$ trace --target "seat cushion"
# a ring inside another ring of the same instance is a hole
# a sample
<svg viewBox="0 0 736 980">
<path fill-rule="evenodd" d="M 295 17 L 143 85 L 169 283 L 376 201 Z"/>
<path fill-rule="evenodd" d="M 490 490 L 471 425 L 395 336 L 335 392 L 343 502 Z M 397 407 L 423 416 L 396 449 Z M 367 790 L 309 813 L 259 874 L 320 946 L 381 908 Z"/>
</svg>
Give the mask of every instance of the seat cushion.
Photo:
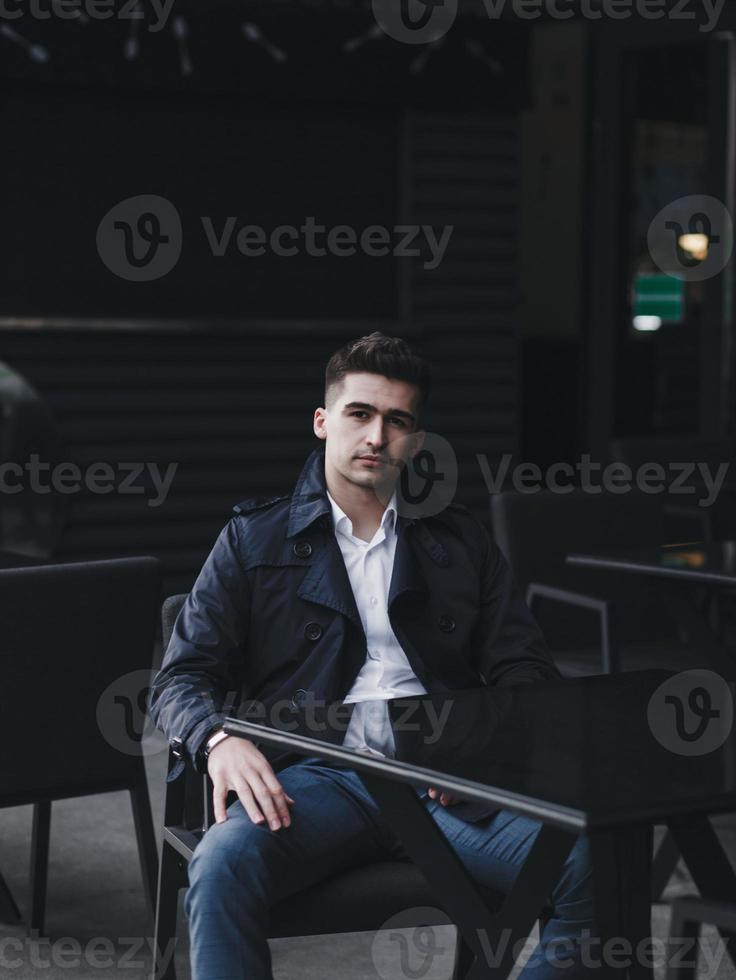
<svg viewBox="0 0 736 980">
<path fill-rule="evenodd" d="M 366 864 L 334 875 L 275 905 L 272 911 L 269 937 L 274 938 L 347 932 L 376 931 L 391 917 L 403 912 L 405 920 L 396 927 L 445 924 L 450 921 L 420 870 L 408 861 L 394 860 Z M 479 891 L 491 909 L 498 909 L 503 899 L 502 894 L 479 886 Z M 419 912 L 423 907 L 438 910 L 432 915 Z"/>
</svg>

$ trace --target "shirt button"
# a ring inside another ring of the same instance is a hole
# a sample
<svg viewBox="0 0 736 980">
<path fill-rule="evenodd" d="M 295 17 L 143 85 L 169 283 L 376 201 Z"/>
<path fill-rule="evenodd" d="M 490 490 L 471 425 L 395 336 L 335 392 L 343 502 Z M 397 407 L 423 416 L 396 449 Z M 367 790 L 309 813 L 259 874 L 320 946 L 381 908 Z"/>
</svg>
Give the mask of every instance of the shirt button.
<svg viewBox="0 0 736 980">
<path fill-rule="evenodd" d="M 370 599 L 371 604 L 375 606 L 376 605 L 378 601 L 376 597 L 375 596 L 371 596 Z"/>
</svg>

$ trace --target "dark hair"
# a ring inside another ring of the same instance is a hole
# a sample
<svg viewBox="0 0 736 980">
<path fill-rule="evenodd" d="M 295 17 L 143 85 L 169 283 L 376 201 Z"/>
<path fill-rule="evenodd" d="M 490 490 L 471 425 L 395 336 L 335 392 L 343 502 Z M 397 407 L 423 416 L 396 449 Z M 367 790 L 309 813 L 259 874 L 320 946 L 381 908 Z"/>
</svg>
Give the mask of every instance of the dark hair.
<svg viewBox="0 0 736 980">
<path fill-rule="evenodd" d="M 391 379 L 401 380 L 418 386 L 420 391 L 419 412 L 419 423 L 429 396 L 431 384 L 431 370 L 428 362 L 413 352 L 405 340 L 398 337 L 389 337 L 377 330 L 370 334 L 349 342 L 334 353 L 327 364 L 325 372 L 325 407 L 329 407 L 337 393 L 332 390 L 336 386 L 342 386 L 345 375 L 354 372 L 366 372 L 379 374 Z"/>
</svg>

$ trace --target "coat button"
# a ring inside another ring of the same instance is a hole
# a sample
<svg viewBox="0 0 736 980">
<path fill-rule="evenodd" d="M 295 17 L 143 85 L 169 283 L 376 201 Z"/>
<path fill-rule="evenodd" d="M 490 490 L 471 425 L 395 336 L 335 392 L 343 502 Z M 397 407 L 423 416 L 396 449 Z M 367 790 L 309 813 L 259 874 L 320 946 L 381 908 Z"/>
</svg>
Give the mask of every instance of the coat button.
<svg viewBox="0 0 736 980">
<path fill-rule="evenodd" d="M 322 627 L 317 622 L 309 622 L 304 629 L 304 634 L 307 639 L 311 641 L 317 641 L 322 635 Z"/>
<path fill-rule="evenodd" d="M 452 632 L 455 628 L 456 624 L 453 618 L 448 615 L 442 615 L 439 617 L 438 622 L 439 627 L 442 631 L 447 632 Z"/>
<path fill-rule="evenodd" d="M 291 700 L 291 703 L 294 708 L 299 708 L 304 702 L 307 697 L 307 692 L 303 689 L 298 689 L 294 694 Z"/>
<path fill-rule="evenodd" d="M 300 558 L 308 558 L 312 553 L 312 546 L 308 541 L 302 540 L 296 542 L 293 547 L 294 554 Z"/>
</svg>

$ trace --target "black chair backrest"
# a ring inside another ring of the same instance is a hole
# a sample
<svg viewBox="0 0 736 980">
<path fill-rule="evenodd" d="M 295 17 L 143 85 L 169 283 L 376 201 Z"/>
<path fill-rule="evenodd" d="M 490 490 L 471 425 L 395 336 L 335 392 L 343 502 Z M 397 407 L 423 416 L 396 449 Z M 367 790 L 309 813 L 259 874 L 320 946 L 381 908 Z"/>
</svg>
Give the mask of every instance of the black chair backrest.
<svg viewBox="0 0 736 980">
<path fill-rule="evenodd" d="M 152 668 L 161 585 L 161 564 L 150 556 L 0 570 L 0 605 L 3 625 L 0 652 L 0 736 L 8 749 L 12 745 L 12 766 L 5 767 L 0 782 L 0 804 L 7 805 L 41 798 L 44 792 L 51 798 L 100 791 L 104 782 L 112 789 L 140 770 L 140 738 L 145 717 L 145 697 Z"/>
<path fill-rule="evenodd" d="M 577 490 L 564 494 L 542 491 L 532 494 L 505 491 L 491 496 L 491 521 L 495 539 L 511 565 L 517 583 L 523 592 L 532 581 L 588 592 L 604 581 L 602 573 L 593 574 L 564 565 L 567 553 L 642 548 L 664 544 L 664 513 L 662 496 L 631 491 L 625 494 L 594 494 Z"/>
<path fill-rule="evenodd" d="M 181 609 L 186 601 L 188 594 L 184 593 L 170 596 L 165 599 L 161 611 L 162 633 L 162 647 L 164 654 L 169 644 L 174 625 Z"/>
</svg>

